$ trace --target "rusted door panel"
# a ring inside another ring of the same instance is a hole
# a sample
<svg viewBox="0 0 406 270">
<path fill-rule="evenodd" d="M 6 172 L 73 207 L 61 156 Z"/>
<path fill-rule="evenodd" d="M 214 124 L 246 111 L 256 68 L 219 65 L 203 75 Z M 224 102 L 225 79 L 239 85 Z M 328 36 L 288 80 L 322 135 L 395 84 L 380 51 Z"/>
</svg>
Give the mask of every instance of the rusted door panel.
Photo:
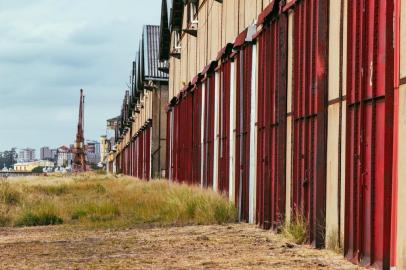
<svg viewBox="0 0 406 270">
<path fill-rule="evenodd" d="M 394 1 L 359 1 L 349 0 L 348 5 L 348 26 L 347 95 L 347 136 L 346 163 L 346 208 L 345 245 L 344 249 L 346 257 L 356 263 L 389 270 L 391 260 L 395 254 L 391 241 L 394 231 L 392 223 L 392 205 L 393 179 L 392 175 L 393 159 L 394 61 L 393 34 L 393 23 Z"/>
<path fill-rule="evenodd" d="M 192 163 L 193 161 L 192 168 L 192 183 L 196 185 L 200 184 L 201 178 L 201 136 L 202 102 L 202 92 L 201 94 L 202 88 L 200 84 L 194 88 L 192 96 L 193 99 L 192 108 L 193 115 L 192 120 L 193 137 L 192 150 Z"/>
<path fill-rule="evenodd" d="M 207 188 L 213 188 L 213 176 L 214 142 L 214 117 L 216 117 L 214 114 L 215 82 L 215 78 L 214 74 L 210 74 L 204 82 L 205 86 L 205 115 L 204 119 L 205 123 L 204 138 L 204 153 L 203 178 L 203 186 Z"/>
<path fill-rule="evenodd" d="M 325 234 L 326 166 L 327 135 L 327 68 L 328 1 L 314 1 L 307 0 L 299 2 L 294 11 L 293 40 L 293 100 L 292 105 L 293 125 L 292 129 L 293 137 L 293 156 L 292 165 L 293 169 L 292 182 L 292 199 L 293 219 L 300 215 L 304 217 L 308 224 L 308 241 L 317 247 L 324 247 Z"/>
<path fill-rule="evenodd" d="M 171 172 L 170 174 L 171 168 L 170 160 L 171 156 L 171 142 L 172 138 L 171 131 L 171 110 L 170 108 L 167 112 L 166 119 L 166 160 L 165 165 L 166 163 L 166 168 L 165 177 L 170 180 L 170 178 Z"/>
<path fill-rule="evenodd" d="M 236 122 L 236 170 L 235 172 L 236 202 L 239 212 L 239 219 L 243 221 L 249 221 L 249 174 L 250 124 L 250 114 L 251 80 L 252 54 L 252 44 L 246 44 L 241 49 L 236 56 L 237 74 L 236 113 L 237 111 Z"/>
<path fill-rule="evenodd" d="M 220 141 L 219 146 L 219 191 L 227 195 L 229 191 L 229 144 L 230 122 L 230 75 L 231 61 L 225 59 L 225 62 L 221 64 L 219 72 L 220 72 L 220 107 L 219 111 L 220 115 L 219 128 Z"/>
<path fill-rule="evenodd" d="M 283 223 L 285 214 L 286 188 L 286 140 L 287 124 L 286 120 L 287 100 L 287 16 L 283 14 L 270 24 L 265 26 L 263 31 L 258 38 L 259 51 L 258 74 L 258 149 L 257 186 L 257 221 L 263 227 L 268 229 L 272 228 L 276 229 Z"/>
</svg>

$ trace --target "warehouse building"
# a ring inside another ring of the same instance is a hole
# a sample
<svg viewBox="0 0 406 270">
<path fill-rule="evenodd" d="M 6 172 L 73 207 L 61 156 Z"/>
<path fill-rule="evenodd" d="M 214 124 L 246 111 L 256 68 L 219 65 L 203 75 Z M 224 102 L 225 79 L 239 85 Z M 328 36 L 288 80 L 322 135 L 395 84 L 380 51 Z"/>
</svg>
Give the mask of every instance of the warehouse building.
<svg viewBox="0 0 406 270">
<path fill-rule="evenodd" d="M 121 173 L 148 180 L 152 178 L 157 178 L 164 177 L 166 173 L 166 108 L 168 97 L 168 75 L 164 71 L 165 64 L 159 62 L 158 56 L 159 50 L 159 46 L 160 26 L 146 25 L 143 29 L 143 33 L 136 59 L 133 63 L 132 71 L 131 88 L 125 92 L 120 116 L 114 125 L 116 130 L 116 143 L 114 151 L 112 153 L 110 168 L 117 173 Z"/>
<path fill-rule="evenodd" d="M 406 144 L 403 139 L 406 134 L 406 4 L 400 0 L 332 1 L 290 0 L 162 0 L 160 59 L 169 69 L 169 91 L 167 113 L 167 160 L 168 176 L 171 181 L 195 184 L 224 193 L 237 207 L 240 220 L 258 224 L 267 229 L 278 229 L 282 224 L 303 216 L 308 222 L 308 242 L 319 248 L 331 245 L 337 239 L 347 258 L 355 263 L 382 269 L 406 269 L 406 223 L 403 205 L 406 205 Z"/>
</svg>

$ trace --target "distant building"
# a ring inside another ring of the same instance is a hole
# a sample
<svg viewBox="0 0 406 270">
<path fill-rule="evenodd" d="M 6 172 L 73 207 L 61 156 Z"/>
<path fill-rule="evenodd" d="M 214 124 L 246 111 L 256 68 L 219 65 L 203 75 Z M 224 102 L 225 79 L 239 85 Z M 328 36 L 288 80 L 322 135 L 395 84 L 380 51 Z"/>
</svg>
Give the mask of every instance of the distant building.
<svg viewBox="0 0 406 270">
<path fill-rule="evenodd" d="M 56 161 L 57 160 L 58 150 L 56 149 L 51 149 L 51 156 L 52 160 Z"/>
<path fill-rule="evenodd" d="M 46 146 L 40 148 L 40 159 L 43 160 L 51 160 L 55 158 L 52 156 L 52 152 L 50 148 Z"/>
<path fill-rule="evenodd" d="M 101 150 L 100 142 L 96 141 L 88 141 L 85 148 L 86 148 L 86 150 L 87 162 L 90 164 L 96 164 L 100 162 L 100 155 L 101 157 L 100 148 Z"/>
<path fill-rule="evenodd" d="M 73 156 L 72 153 L 72 149 L 66 146 L 62 146 L 58 148 L 57 153 L 57 166 L 62 167 L 67 167 L 71 165 Z"/>
<path fill-rule="evenodd" d="M 107 137 L 106 135 L 102 135 L 100 138 L 100 162 L 107 164 L 107 160 L 106 160 L 108 156 L 111 149 L 111 142 Z"/>
<path fill-rule="evenodd" d="M 22 163 L 26 162 L 30 162 L 35 161 L 36 153 L 35 154 L 35 149 L 29 148 L 24 148 L 26 149 L 21 149 L 18 154 L 18 162 Z"/>
<path fill-rule="evenodd" d="M 14 171 L 19 172 L 30 172 L 34 169 L 38 167 L 42 167 L 53 168 L 54 166 L 54 162 L 46 160 L 39 160 L 41 161 L 26 162 L 18 163 L 14 164 Z"/>
</svg>

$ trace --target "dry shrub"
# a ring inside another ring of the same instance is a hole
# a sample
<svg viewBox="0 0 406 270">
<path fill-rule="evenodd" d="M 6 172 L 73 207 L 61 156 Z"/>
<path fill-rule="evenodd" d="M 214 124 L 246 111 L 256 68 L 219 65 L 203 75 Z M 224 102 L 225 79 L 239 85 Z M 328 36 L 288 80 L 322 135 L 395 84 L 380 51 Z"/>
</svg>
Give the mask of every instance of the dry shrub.
<svg viewBox="0 0 406 270">
<path fill-rule="evenodd" d="M 330 231 L 330 232 L 327 237 L 327 248 L 340 254 L 343 252 L 342 244 L 342 240 L 340 236 L 339 237 L 338 229 L 337 229 Z"/>
<path fill-rule="evenodd" d="M 293 218 L 290 223 L 285 223 L 283 227 L 282 228 L 282 234 L 291 241 L 297 244 L 303 244 L 305 243 L 307 239 L 307 235 L 308 223 L 304 215 L 297 213 Z"/>
</svg>

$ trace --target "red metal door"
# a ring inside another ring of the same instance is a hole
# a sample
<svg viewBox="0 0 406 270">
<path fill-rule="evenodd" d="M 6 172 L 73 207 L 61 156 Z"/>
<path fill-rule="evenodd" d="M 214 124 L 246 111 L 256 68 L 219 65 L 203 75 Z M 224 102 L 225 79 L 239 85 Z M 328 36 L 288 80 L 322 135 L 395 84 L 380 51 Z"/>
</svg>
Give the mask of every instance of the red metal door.
<svg viewBox="0 0 406 270">
<path fill-rule="evenodd" d="M 198 185 L 201 181 L 201 136 L 202 102 L 202 95 L 201 91 L 202 91 L 201 83 L 194 88 L 192 96 L 193 100 L 192 107 L 193 105 L 192 112 L 193 110 L 192 123 L 193 136 L 192 163 L 193 161 L 192 168 L 192 183 Z"/>
<path fill-rule="evenodd" d="M 239 210 L 239 219 L 245 221 L 249 221 L 249 177 L 250 129 L 251 78 L 252 60 L 252 45 L 246 43 L 240 50 L 236 56 L 237 75 L 236 112 L 236 169 L 235 174 L 236 200 L 236 204 Z"/>
<path fill-rule="evenodd" d="M 143 157 L 144 151 L 144 138 L 142 130 L 139 135 L 139 161 L 138 159 L 139 163 L 138 178 L 141 179 L 143 178 L 143 167 L 144 155 Z"/>
<path fill-rule="evenodd" d="M 328 9 L 329 1 L 320 1 L 305 0 L 299 2 L 294 11 L 293 52 L 293 105 L 292 109 L 293 119 L 293 146 L 292 144 L 293 154 L 292 166 L 293 170 L 292 189 L 292 207 L 294 211 L 293 219 L 302 214 L 308 223 L 308 241 L 316 247 L 324 247 L 325 239 L 326 173 L 327 123 L 327 55 L 328 33 Z"/>
<path fill-rule="evenodd" d="M 214 116 L 215 86 L 215 77 L 213 73 L 207 75 L 207 77 L 204 82 L 205 86 L 205 107 L 204 128 L 205 126 L 204 135 L 204 155 L 203 178 L 203 186 L 208 188 L 213 186 L 213 170 L 214 148 Z"/>
<path fill-rule="evenodd" d="M 184 164 L 184 179 L 183 181 L 189 184 L 192 184 L 192 171 L 193 149 L 192 151 L 193 145 L 193 117 L 192 113 L 193 103 L 193 95 L 189 91 L 189 87 L 186 91 L 184 101 L 183 100 L 184 106 L 184 121 L 182 124 L 182 140 L 185 145 L 182 157 L 182 161 Z"/>
<path fill-rule="evenodd" d="M 179 148 L 178 150 L 179 134 L 178 130 L 179 122 L 179 108 L 176 104 L 173 110 L 173 119 L 174 117 L 173 124 L 173 158 L 172 162 L 173 174 L 173 181 L 177 182 L 179 181 L 178 172 L 179 171 L 178 164 Z"/>
<path fill-rule="evenodd" d="M 167 179 L 171 180 L 170 176 L 171 174 L 171 161 L 170 163 L 172 149 L 171 148 L 171 143 L 172 139 L 171 132 L 172 128 L 171 123 L 172 108 L 168 108 L 167 113 L 167 118 L 166 137 L 166 166 L 167 170 L 165 176 Z"/>
<path fill-rule="evenodd" d="M 219 113 L 219 134 L 220 138 L 219 145 L 219 152 L 218 165 L 219 163 L 218 185 L 219 191 L 227 195 L 229 191 L 229 150 L 230 117 L 230 76 L 231 62 L 229 59 L 225 59 L 221 65 L 219 70 L 220 74 L 220 80 Z"/>
<path fill-rule="evenodd" d="M 145 139 L 146 137 L 145 146 L 145 168 L 144 179 L 146 180 L 150 180 L 151 174 L 151 134 L 152 124 L 153 123 L 149 122 L 147 127 L 145 131 Z"/>
<path fill-rule="evenodd" d="M 258 162 L 257 171 L 257 220 L 260 225 L 267 229 L 271 228 L 276 229 L 284 222 L 286 195 L 286 146 L 287 124 L 286 119 L 287 103 L 287 17 L 285 14 L 281 14 L 278 19 L 269 24 L 264 26 L 262 33 L 259 35 L 257 40 L 259 53 L 258 70 L 258 145 L 257 158 Z"/>
<path fill-rule="evenodd" d="M 393 178 L 392 174 L 393 158 L 394 81 L 393 15 L 394 11 L 394 1 L 376 1 L 372 0 L 362 1 L 349 0 L 348 5 L 348 40 L 347 89 L 347 138 L 346 161 L 346 211 L 345 234 L 345 251 L 346 257 L 354 262 L 385 269 L 390 269 L 390 260 L 394 253 L 391 245 L 392 225 L 392 198 Z"/>
</svg>

